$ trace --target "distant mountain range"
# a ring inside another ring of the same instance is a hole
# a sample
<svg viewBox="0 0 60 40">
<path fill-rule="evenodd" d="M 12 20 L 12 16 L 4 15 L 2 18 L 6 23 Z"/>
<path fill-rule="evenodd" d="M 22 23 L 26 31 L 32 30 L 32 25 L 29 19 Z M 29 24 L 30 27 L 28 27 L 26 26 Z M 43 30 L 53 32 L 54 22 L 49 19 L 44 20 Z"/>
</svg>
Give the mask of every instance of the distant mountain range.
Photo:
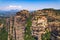
<svg viewBox="0 0 60 40">
<path fill-rule="evenodd" d="M 11 11 L 0 10 L 0 17 L 7 17 L 14 16 L 16 13 L 17 12 L 20 10 L 9 10 Z"/>
<path fill-rule="evenodd" d="M 0 17 L 7 17 L 14 16 L 17 12 L 21 11 L 17 9 L 15 10 L 0 10 Z M 60 9 L 42 9 L 45 10 L 55 10 L 55 11 L 59 16 L 60 14 Z M 33 12 L 35 10 L 30 10 L 30 12 Z"/>
<path fill-rule="evenodd" d="M 0 17 L 8 17 L 13 16 L 18 12 L 21 10 L 7 10 L 9 11 L 4 10 L 0 10 Z M 29 11 L 32 12 L 34 10 Z"/>
</svg>

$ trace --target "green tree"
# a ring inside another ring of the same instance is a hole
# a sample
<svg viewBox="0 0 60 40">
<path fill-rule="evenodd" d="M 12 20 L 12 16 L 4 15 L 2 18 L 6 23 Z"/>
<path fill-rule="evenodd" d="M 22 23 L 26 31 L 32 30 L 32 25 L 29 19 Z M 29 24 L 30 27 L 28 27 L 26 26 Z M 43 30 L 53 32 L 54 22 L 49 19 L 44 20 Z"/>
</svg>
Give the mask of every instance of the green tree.
<svg viewBox="0 0 60 40">
<path fill-rule="evenodd" d="M 25 31 L 25 35 L 24 40 L 36 40 L 32 37 L 31 33 L 31 29 L 30 28 L 32 24 L 31 19 L 31 15 L 28 19 L 27 17 L 27 22 L 26 20 L 27 23 Z"/>
<path fill-rule="evenodd" d="M 42 40 L 50 40 L 50 33 L 47 29 L 46 32 L 43 36 L 42 34 Z"/>
<path fill-rule="evenodd" d="M 5 18 L 1 18 L 3 19 L 0 19 L 0 24 L 4 24 L 2 28 L 0 28 L 0 40 L 8 40 L 8 32 L 6 31 L 5 24 L 6 23 Z"/>
<path fill-rule="evenodd" d="M 0 40 L 7 40 L 8 36 L 8 33 L 4 27 L 0 30 Z"/>
</svg>

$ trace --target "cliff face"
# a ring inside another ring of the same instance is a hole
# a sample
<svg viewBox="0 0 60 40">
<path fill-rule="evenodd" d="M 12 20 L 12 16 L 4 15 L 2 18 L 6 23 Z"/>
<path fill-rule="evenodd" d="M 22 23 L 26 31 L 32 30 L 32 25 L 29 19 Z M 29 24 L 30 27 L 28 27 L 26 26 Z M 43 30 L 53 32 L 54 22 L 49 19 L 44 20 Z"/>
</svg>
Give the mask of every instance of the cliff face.
<svg viewBox="0 0 60 40">
<path fill-rule="evenodd" d="M 20 12 L 17 12 L 15 17 L 17 17 L 17 22 L 22 21 L 20 22 L 26 21 L 26 20 L 29 16 L 29 11 L 25 10 L 21 10 Z"/>
<path fill-rule="evenodd" d="M 10 33 L 10 34 L 8 35 L 11 36 L 9 35 L 11 34 L 12 35 L 13 35 L 13 39 L 16 40 L 14 39 L 19 40 L 24 40 L 24 35 L 26 24 L 27 17 L 28 19 L 30 15 L 32 17 L 31 21 L 32 23 L 31 28 L 32 32 L 32 36 L 37 37 L 38 37 L 38 40 L 41 40 L 41 35 L 45 33 L 45 29 L 48 27 L 48 23 L 50 22 L 55 22 L 57 18 L 57 15 L 54 14 L 56 13 L 55 10 L 39 10 L 32 12 L 32 14 L 30 14 L 30 12 L 27 10 L 22 10 L 19 12 L 17 12 L 15 16 L 11 18 L 10 19 L 10 25 L 9 23 L 10 30 L 9 28 L 10 31 L 9 33 Z M 8 38 L 9 40 L 10 38 L 8 36 Z M 52 23 L 49 24 L 50 25 Z M 60 18 L 60 17 L 59 16 L 59 18 Z M 11 20 L 12 19 L 14 20 Z M 13 32 L 11 33 L 10 32 Z"/>
<path fill-rule="evenodd" d="M 29 11 L 27 10 L 21 10 L 21 11 L 16 13 L 17 17 L 18 15 L 22 16 L 27 17 L 29 16 Z"/>
<path fill-rule="evenodd" d="M 45 17 L 46 15 L 40 10 L 38 10 L 34 12 L 34 16 L 32 18 L 32 34 L 34 37 L 38 37 L 38 40 L 42 40 L 41 37 L 42 34 L 45 34 L 45 27 L 46 29 L 48 25 L 47 24 L 47 18 Z"/>
<path fill-rule="evenodd" d="M 60 10 L 58 10 L 50 8 L 51 9 L 45 9 L 33 11 L 32 13 L 27 10 L 21 10 L 21 11 L 16 13 L 16 15 L 19 15 L 24 16 L 24 14 L 26 18 L 27 17 L 30 15 L 34 16 L 35 15 L 39 15 L 37 16 L 42 15 L 43 15 L 47 17 L 48 19 L 55 20 L 55 19 L 59 21 L 60 21 Z M 29 15 L 29 13 L 30 13 L 30 14 Z M 41 15 L 41 13 L 42 13 L 42 14 Z"/>
<path fill-rule="evenodd" d="M 10 22 L 9 27 L 11 27 L 7 30 L 11 30 L 7 33 L 9 33 L 8 36 L 8 40 L 10 40 L 12 36 L 12 40 L 24 40 L 24 34 L 26 25 L 26 21 L 29 16 L 29 11 L 25 10 L 21 10 L 21 11 L 16 13 L 16 16 L 12 17 L 10 17 Z M 12 19 L 13 19 L 13 20 L 12 21 Z"/>
</svg>

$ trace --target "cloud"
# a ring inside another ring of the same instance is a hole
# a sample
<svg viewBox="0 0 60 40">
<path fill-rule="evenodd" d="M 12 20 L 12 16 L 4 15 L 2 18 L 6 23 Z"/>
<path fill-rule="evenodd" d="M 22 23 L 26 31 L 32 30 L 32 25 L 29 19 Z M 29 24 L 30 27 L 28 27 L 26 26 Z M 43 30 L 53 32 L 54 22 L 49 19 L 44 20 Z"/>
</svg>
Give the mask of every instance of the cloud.
<svg viewBox="0 0 60 40">
<path fill-rule="evenodd" d="M 10 6 L 0 7 L 0 10 L 14 10 L 18 9 L 18 10 L 22 9 L 22 6 L 18 5 L 8 5 Z"/>
<path fill-rule="evenodd" d="M 19 9 L 23 7 L 21 6 L 9 5 L 8 8 L 11 9 Z"/>
</svg>

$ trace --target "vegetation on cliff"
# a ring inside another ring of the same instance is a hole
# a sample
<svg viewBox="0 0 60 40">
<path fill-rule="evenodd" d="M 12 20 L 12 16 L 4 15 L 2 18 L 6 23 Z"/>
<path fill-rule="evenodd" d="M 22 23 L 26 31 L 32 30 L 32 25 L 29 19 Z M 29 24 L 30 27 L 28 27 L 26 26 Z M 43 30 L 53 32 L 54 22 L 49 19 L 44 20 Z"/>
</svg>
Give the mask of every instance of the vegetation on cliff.
<svg viewBox="0 0 60 40">
<path fill-rule="evenodd" d="M 35 40 L 33 36 L 32 38 L 31 29 L 30 28 L 32 24 L 31 19 L 31 15 L 28 19 L 27 17 L 27 23 L 26 27 L 25 32 L 24 40 Z"/>
<path fill-rule="evenodd" d="M 50 40 L 50 37 L 51 33 L 49 32 L 50 31 L 46 29 L 46 33 L 42 35 L 42 40 Z"/>
<path fill-rule="evenodd" d="M 4 27 L 0 30 L 0 40 L 8 40 L 8 33 Z"/>
<path fill-rule="evenodd" d="M 0 28 L 0 40 L 8 40 L 8 32 L 6 31 L 5 24 L 5 18 L 1 18 L 3 19 L 0 19 L 0 24 L 3 24 L 3 26 L 4 27 Z"/>
</svg>

